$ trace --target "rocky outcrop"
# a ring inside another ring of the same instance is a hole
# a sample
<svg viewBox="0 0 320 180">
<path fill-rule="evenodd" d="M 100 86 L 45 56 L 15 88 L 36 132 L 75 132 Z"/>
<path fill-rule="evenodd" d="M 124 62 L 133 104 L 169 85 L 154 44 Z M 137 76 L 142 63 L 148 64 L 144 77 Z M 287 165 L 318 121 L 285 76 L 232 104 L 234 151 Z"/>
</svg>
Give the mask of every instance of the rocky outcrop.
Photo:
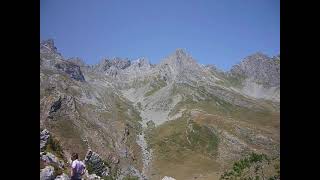
<svg viewBox="0 0 320 180">
<path fill-rule="evenodd" d="M 58 116 L 59 117 L 73 117 L 77 115 L 76 112 L 76 105 L 75 98 L 71 96 L 64 94 L 59 94 L 61 95 L 54 96 L 48 99 L 48 101 L 46 102 L 48 105 L 47 113 L 47 117 L 51 120 L 56 120 Z"/>
<path fill-rule="evenodd" d="M 62 55 L 58 52 L 57 48 L 55 47 L 53 39 L 49 39 L 40 42 L 40 62 L 42 65 L 45 59 L 46 62 L 44 64 L 51 65 L 51 67 L 54 63 L 53 61 L 56 59 L 63 59 Z"/>
<path fill-rule="evenodd" d="M 40 180 L 54 180 L 54 167 L 50 166 L 46 166 L 45 168 L 40 170 Z"/>
<path fill-rule="evenodd" d="M 61 108 L 61 97 L 59 97 L 59 99 L 57 101 L 53 102 L 53 103 L 50 109 L 49 114 L 50 115 L 55 112 L 59 109 Z"/>
<path fill-rule="evenodd" d="M 163 180 L 176 180 L 176 179 L 171 177 L 165 176 L 165 177 L 161 179 Z"/>
<path fill-rule="evenodd" d="M 64 173 L 60 175 L 55 178 L 55 180 L 70 180 L 70 177 Z"/>
<path fill-rule="evenodd" d="M 64 72 L 65 73 L 71 78 L 78 81 L 83 82 L 85 81 L 85 79 L 81 71 L 79 66 L 73 63 L 65 61 L 62 61 L 56 64 L 55 65 L 56 68 Z"/>
<path fill-rule="evenodd" d="M 87 169 L 89 169 L 92 171 L 89 173 L 94 174 L 95 174 L 99 176 L 108 176 L 110 171 L 106 164 L 105 163 L 98 154 L 92 151 L 93 150 L 88 150 L 84 161 L 87 167 Z"/>
<path fill-rule="evenodd" d="M 261 53 L 256 53 L 245 58 L 242 62 L 238 64 L 233 66 L 228 75 L 234 80 L 236 80 L 240 85 L 240 90 L 245 94 L 252 97 L 257 98 L 267 99 L 275 101 L 279 101 L 280 97 L 280 55 L 271 58 Z"/>
<path fill-rule="evenodd" d="M 45 129 L 41 131 L 40 134 L 40 150 L 41 150 L 45 147 L 50 136 L 49 131 L 46 129 Z"/>
<path fill-rule="evenodd" d="M 90 174 L 92 175 L 88 175 L 87 179 L 88 177 L 88 180 L 100 180 L 101 178 L 102 177 L 95 175 L 97 174 Z"/>
<path fill-rule="evenodd" d="M 73 57 L 75 58 L 70 58 L 66 60 L 75 64 L 80 67 L 82 67 L 87 66 L 85 62 L 81 59 L 77 57 Z"/>
<path fill-rule="evenodd" d="M 54 53 L 54 54 L 58 53 L 57 49 L 54 44 L 54 40 L 53 39 L 49 39 L 47 40 L 41 41 L 40 44 L 40 53 Z"/>
<path fill-rule="evenodd" d="M 54 164 L 58 167 L 60 168 L 64 168 L 64 163 L 63 161 L 58 159 L 55 155 L 49 152 L 41 152 L 40 155 L 40 160 L 44 161 L 45 162 L 50 164 Z"/>
<path fill-rule="evenodd" d="M 77 63 L 70 61 L 65 60 L 57 50 L 52 39 L 48 39 L 50 40 L 42 41 L 40 44 L 40 65 L 46 68 L 51 70 L 55 69 L 66 74 L 67 75 L 72 79 L 83 82 L 85 81 L 84 77 L 80 69 L 80 67 Z M 78 62 L 80 61 L 75 61 Z"/>
<path fill-rule="evenodd" d="M 230 71 L 232 75 L 237 76 L 244 76 L 244 77 L 252 79 L 252 80 L 265 86 L 272 87 L 281 85 L 280 84 L 280 63 L 276 62 L 278 58 L 274 59 L 271 58 L 261 53 L 257 53 L 247 57 L 240 63 L 232 67 Z M 280 60 L 280 56 L 278 56 L 279 58 Z"/>
<path fill-rule="evenodd" d="M 123 59 L 116 57 L 118 58 L 108 59 L 104 59 L 98 64 L 93 67 L 94 71 L 97 72 L 103 73 L 110 76 L 115 77 L 119 74 L 121 73 L 121 71 L 127 68 L 131 65 L 131 61 L 127 59 Z"/>
</svg>

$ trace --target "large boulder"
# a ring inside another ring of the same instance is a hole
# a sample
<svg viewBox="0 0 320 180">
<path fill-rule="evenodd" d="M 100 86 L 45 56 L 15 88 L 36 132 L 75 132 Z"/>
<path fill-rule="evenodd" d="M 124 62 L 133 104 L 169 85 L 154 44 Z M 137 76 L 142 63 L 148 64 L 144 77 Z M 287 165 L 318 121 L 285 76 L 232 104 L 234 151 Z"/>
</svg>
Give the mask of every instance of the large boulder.
<svg viewBox="0 0 320 180">
<path fill-rule="evenodd" d="M 54 180 L 54 167 L 50 166 L 46 166 L 45 168 L 40 170 L 40 180 Z"/>
</svg>

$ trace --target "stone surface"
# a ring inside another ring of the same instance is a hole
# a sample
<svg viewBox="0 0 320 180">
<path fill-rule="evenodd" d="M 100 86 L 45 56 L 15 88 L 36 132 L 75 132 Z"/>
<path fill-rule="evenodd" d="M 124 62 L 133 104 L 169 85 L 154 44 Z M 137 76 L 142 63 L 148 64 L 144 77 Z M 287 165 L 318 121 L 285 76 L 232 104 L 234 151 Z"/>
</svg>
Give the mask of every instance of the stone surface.
<svg viewBox="0 0 320 180">
<path fill-rule="evenodd" d="M 85 79 L 81 71 L 79 66 L 73 63 L 65 61 L 62 61 L 62 62 L 55 64 L 55 67 L 60 70 L 64 72 L 70 76 L 70 78 L 74 79 L 78 81 L 84 82 L 85 80 Z"/>
<path fill-rule="evenodd" d="M 40 180 L 53 180 L 54 178 L 54 167 L 50 166 L 46 166 L 45 168 L 40 170 Z"/>
<path fill-rule="evenodd" d="M 88 150 L 88 151 L 85 158 L 84 163 L 85 161 L 86 166 L 90 166 L 92 168 L 92 172 L 90 173 L 93 173 L 99 176 L 105 176 L 109 175 L 109 169 L 103 161 L 99 155 L 91 150 Z"/>
<path fill-rule="evenodd" d="M 163 180 L 175 180 L 177 179 L 170 177 L 166 176 L 161 179 Z"/>
<path fill-rule="evenodd" d="M 63 174 L 56 177 L 55 180 L 70 180 L 70 177 L 64 173 Z"/>
<path fill-rule="evenodd" d="M 97 174 L 90 174 L 92 175 L 88 175 L 88 180 L 100 180 L 101 178 L 102 177 L 95 175 Z"/>
<path fill-rule="evenodd" d="M 51 163 L 55 164 L 60 168 L 64 168 L 64 163 L 63 161 L 58 159 L 55 155 L 49 152 L 45 152 L 47 153 L 42 153 L 41 157 L 39 158 L 43 161 L 47 163 Z"/>
<path fill-rule="evenodd" d="M 46 129 L 45 129 L 41 131 L 40 134 L 40 150 L 44 148 L 45 147 L 48 140 L 50 136 L 49 131 Z"/>
</svg>

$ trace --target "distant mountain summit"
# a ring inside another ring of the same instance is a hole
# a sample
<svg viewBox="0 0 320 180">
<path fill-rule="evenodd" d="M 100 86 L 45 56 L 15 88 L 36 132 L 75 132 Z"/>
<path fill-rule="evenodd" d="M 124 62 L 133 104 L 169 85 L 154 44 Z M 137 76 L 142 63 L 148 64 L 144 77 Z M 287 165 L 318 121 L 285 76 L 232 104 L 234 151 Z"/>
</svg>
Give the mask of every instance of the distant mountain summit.
<svg viewBox="0 0 320 180">
<path fill-rule="evenodd" d="M 276 61 L 281 59 L 280 58 L 280 54 L 276 59 L 268 57 L 268 56 L 261 53 L 257 53 L 247 57 L 239 64 L 232 67 L 231 72 L 235 75 L 239 76 L 244 76 L 248 78 L 250 78 L 254 81 L 258 83 L 260 83 L 266 86 L 271 86 L 271 87 L 280 85 L 280 64 Z"/>
<path fill-rule="evenodd" d="M 260 53 L 256 53 L 245 58 L 243 61 L 236 65 L 234 65 L 230 71 L 231 77 L 240 81 L 241 88 L 240 88 L 242 92 L 249 96 L 256 98 L 262 98 L 277 101 L 279 101 L 280 97 L 280 55 L 275 57 L 271 58 L 264 54 Z"/>
</svg>

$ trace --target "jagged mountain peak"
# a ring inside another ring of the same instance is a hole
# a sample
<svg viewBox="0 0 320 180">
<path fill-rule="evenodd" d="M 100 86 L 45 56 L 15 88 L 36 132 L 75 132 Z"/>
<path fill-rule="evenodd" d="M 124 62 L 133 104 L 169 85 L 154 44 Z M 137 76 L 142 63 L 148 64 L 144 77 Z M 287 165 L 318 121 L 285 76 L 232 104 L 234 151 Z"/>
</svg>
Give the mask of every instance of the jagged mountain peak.
<svg viewBox="0 0 320 180">
<path fill-rule="evenodd" d="M 185 49 L 178 48 L 171 54 L 163 60 L 160 62 L 160 66 L 167 65 L 174 69 L 187 68 L 191 66 L 195 66 L 198 67 L 199 65 Z"/>
<path fill-rule="evenodd" d="M 139 67 L 146 66 L 151 66 L 151 65 L 148 59 L 143 57 L 141 58 L 136 59 L 138 60 L 133 60 L 132 63 L 132 65 L 135 65 Z"/>
<path fill-rule="evenodd" d="M 273 88 L 277 89 L 280 85 L 280 61 L 274 58 L 272 58 L 260 52 L 248 56 L 242 61 L 238 64 L 233 66 L 230 71 L 231 76 L 239 78 L 243 80 L 242 83 L 248 94 L 261 94 L 257 89 Z"/>
<path fill-rule="evenodd" d="M 192 59 L 191 55 L 185 50 L 187 49 L 178 48 L 174 51 L 175 52 L 171 54 L 170 57 L 173 57 L 177 60 L 188 60 Z"/>
<path fill-rule="evenodd" d="M 187 56 L 187 54 L 186 49 L 181 48 L 177 48 L 174 53 L 176 54 L 174 55 L 177 55 L 179 57 Z"/>
<path fill-rule="evenodd" d="M 52 39 L 46 39 L 48 40 L 44 40 L 40 42 L 40 50 L 52 51 L 56 53 L 57 52 L 57 48 L 55 47 L 54 40 Z"/>
<path fill-rule="evenodd" d="M 231 72 L 233 73 L 240 74 L 246 73 L 244 72 L 251 70 L 259 71 L 258 67 L 267 66 L 265 65 L 271 62 L 271 58 L 265 54 L 261 52 L 257 52 L 255 53 L 250 55 L 246 57 L 239 63 L 235 65 L 231 68 Z"/>
<path fill-rule="evenodd" d="M 103 72 L 111 68 L 111 67 L 119 69 L 124 69 L 130 66 L 131 65 L 131 61 L 130 60 L 117 57 L 113 57 L 115 58 L 103 58 L 96 66 L 95 64 L 95 68 L 99 70 L 99 71 L 103 71 Z"/>
<path fill-rule="evenodd" d="M 40 45 L 44 45 L 50 48 L 55 48 L 54 44 L 54 40 L 52 39 L 47 39 L 42 41 L 41 40 Z"/>
<path fill-rule="evenodd" d="M 86 66 L 86 64 L 84 60 L 78 57 L 73 57 L 66 60 L 69 61 L 81 67 Z"/>
<path fill-rule="evenodd" d="M 256 52 L 246 57 L 245 59 L 268 59 L 269 58 L 268 55 L 265 54 L 259 51 L 257 52 Z"/>
</svg>

